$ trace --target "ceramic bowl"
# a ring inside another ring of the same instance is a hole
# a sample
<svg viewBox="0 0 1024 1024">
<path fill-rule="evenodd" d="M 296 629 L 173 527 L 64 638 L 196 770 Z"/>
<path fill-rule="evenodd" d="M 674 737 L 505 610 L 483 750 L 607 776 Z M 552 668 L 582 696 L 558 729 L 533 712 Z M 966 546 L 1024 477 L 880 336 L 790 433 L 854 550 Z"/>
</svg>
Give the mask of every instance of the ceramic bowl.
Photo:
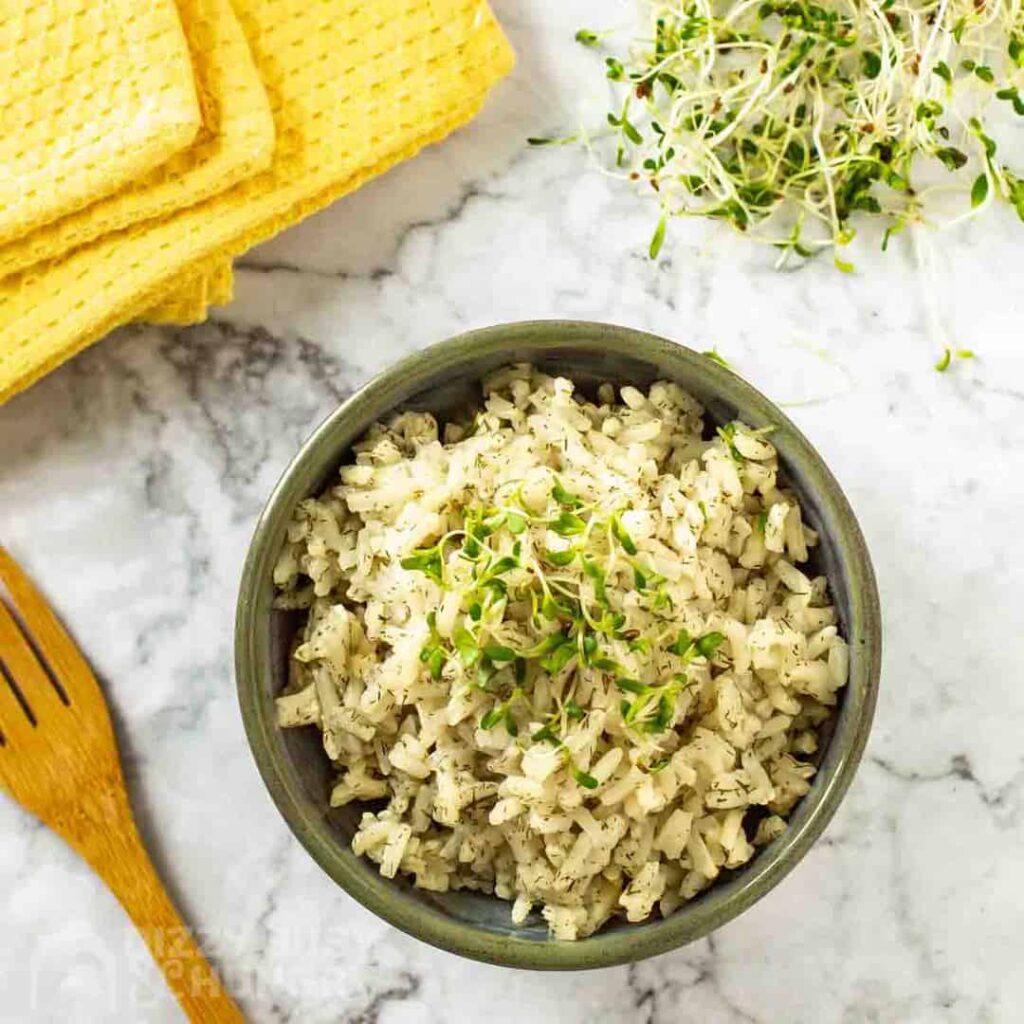
<svg viewBox="0 0 1024 1024">
<path fill-rule="evenodd" d="M 378 375 L 327 418 L 306 441 L 275 488 L 258 523 L 244 567 L 236 619 L 236 670 L 241 711 L 255 760 L 272 797 L 293 832 L 321 867 L 351 896 L 396 927 L 439 948 L 490 963 L 531 969 L 584 969 L 636 961 L 689 943 L 736 917 L 775 886 L 803 857 L 834 813 L 850 783 L 868 736 L 878 687 L 881 646 L 880 615 L 875 579 L 861 531 L 837 482 L 813 447 L 777 407 L 734 373 L 701 354 L 650 334 L 599 323 L 545 321 L 507 324 L 474 331 L 419 351 Z M 498 366 L 521 360 L 569 377 L 585 389 L 603 381 L 644 386 L 657 379 L 674 380 L 704 404 L 712 424 L 739 418 L 756 428 L 771 424 L 785 481 L 800 496 L 805 520 L 821 534 L 815 569 L 826 574 L 851 653 L 849 683 L 843 692 L 832 732 L 823 745 L 813 787 L 792 813 L 787 831 L 748 862 L 668 917 L 639 924 L 615 924 L 577 943 L 553 941 L 539 916 L 520 928 L 511 925 L 508 902 L 468 891 L 441 894 L 414 889 L 405 878 L 383 879 L 374 864 L 352 853 L 349 842 L 360 812 L 354 805 L 332 811 L 327 804 L 332 772 L 316 729 L 281 731 L 275 724 L 273 700 L 285 681 L 289 642 L 297 625 L 294 615 L 273 610 L 272 570 L 295 504 L 332 482 L 350 447 L 372 423 L 399 409 L 428 410 L 442 422 L 478 400 L 480 378 Z"/>
</svg>

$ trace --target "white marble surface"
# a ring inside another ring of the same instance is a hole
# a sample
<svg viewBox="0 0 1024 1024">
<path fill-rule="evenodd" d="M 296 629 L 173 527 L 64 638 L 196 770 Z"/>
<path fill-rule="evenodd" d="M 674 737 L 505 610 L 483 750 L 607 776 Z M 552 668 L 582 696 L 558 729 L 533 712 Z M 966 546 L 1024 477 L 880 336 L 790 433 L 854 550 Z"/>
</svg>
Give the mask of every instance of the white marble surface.
<svg viewBox="0 0 1024 1024">
<path fill-rule="evenodd" d="M 45 587 L 103 678 L 118 716 L 131 788 L 153 851 L 189 920 L 214 942 L 253 1022 L 401 1024 L 471 1020 L 484 1013 L 490 1022 L 842 1022 L 1021 1021 L 1024 1010 L 1024 555 L 1019 531 L 1024 504 L 1024 225 L 995 214 L 961 231 L 926 240 L 935 265 L 923 276 L 905 240 L 888 254 L 858 253 L 858 274 L 844 277 L 823 262 L 790 274 L 773 271 L 771 257 L 720 230 L 675 229 L 657 265 L 643 255 L 656 214 L 566 149 L 528 149 L 523 138 L 573 127 L 581 93 L 600 85 L 594 56 L 571 45 L 574 29 L 621 18 L 620 2 L 499 0 L 497 7 L 520 53 L 520 66 L 471 127 L 243 260 L 234 303 L 195 330 L 124 329 L 0 409 L 0 537 Z M 710 939 L 636 967 L 572 976 L 543 976 L 479 966 L 430 949 L 378 922 L 334 886 L 290 835 L 264 791 L 244 739 L 232 687 L 232 615 L 239 568 L 260 504 L 303 436 L 354 387 L 403 353 L 466 328 L 504 320 L 554 316 L 602 319 L 650 329 L 702 349 L 716 345 L 740 372 L 788 409 L 830 463 L 859 514 L 879 572 L 887 634 L 882 693 L 868 753 L 847 800 L 822 840 L 778 890 Z M 180 1019 L 118 906 L 74 855 L 9 801 L 0 798 L 0 1021 L 167 1022 Z M 945 337 L 980 354 L 941 376 L 930 368 Z"/>
</svg>

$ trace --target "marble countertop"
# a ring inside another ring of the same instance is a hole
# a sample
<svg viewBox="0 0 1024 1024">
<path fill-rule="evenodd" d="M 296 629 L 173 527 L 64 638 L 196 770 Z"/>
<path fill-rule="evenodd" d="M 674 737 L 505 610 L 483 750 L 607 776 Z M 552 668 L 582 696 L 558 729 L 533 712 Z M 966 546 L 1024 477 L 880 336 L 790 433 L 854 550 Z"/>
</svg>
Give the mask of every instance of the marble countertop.
<svg viewBox="0 0 1024 1024">
<path fill-rule="evenodd" d="M 49 594 L 103 679 L 116 713 L 130 786 L 150 848 L 186 916 L 215 949 L 253 1022 L 400 1024 L 470 1020 L 584 1022 L 911 1022 L 1020 1020 L 1024 993 L 1024 617 L 1020 593 L 1024 577 L 1024 296 L 1019 271 L 1024 232 L 1012 215 L 995 213 L 948 234 L 903 238 L 887 253 L 857 252 L 858 273 L 843 276 L 824 261 L 780 274 L 768 254 L 719 229 L 675 225 L 657 263 L 644 255 L 657 214 L 569 148 L 525 146 L 525 136 L 563 132 L 578 120 L 580 95 L 600 84 L 594 56 L 570 43 L 575 28 L 621 19 L 622 4 L 501 0 L 496 5 L 521 61 L 472 126 L 240 261 L 235 301 L 197 329 L 125 328 L 0 409 L 0 536 Z M 713 937 L 643 964 L 576 976 L 545 976 L 481 966 L 438 952 L 382 924 L 336 888 L 291 836 L 262 786 L 245 741 L 234 695 L 231 624 L 240 565 L 261 503 L 303 437 L 350 391 L 400 355 L 469 327 L 540 316 L 608 320 L 651 330 L 704 350 L 714 346 L 753 384 L 784 405 L 833 468 L 860 517 L 879 575 L 887 634 L 881 697 L 868 752 L 848 797 L 821 841 L 777 890 Z M 169 1022 L 181 1019 L 118 905 L 63 844 L 9 801 L 0 798 L 0 1021 Z M 979 354 L 939 375 L 931 367 L 946 342 Z"/>
</svg>

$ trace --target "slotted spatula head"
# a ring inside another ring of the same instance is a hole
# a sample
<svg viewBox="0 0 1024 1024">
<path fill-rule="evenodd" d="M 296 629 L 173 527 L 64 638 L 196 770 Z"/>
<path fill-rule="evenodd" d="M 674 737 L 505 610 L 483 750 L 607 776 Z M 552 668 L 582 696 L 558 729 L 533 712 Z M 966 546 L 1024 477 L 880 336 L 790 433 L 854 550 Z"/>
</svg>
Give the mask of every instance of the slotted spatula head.
<svg viewBox="0 0 1024 1024">
<path fill-rule="evenodd" d="M 84 791 L 124 787 L 108 709 L 93 672 L 44 599 L 4 548 L 0 547 L 0 580 L 6 593 L 0 594 L 0 755 L 0 783 L 25 807 L 78 846 L 66 832 L 68 817 L 81 802 Z"/>
<path fill-rule="evenodd" d="M 171 903 L 145 851 L 135 825 L 124 784 L 108 709 L 95 677 L 80 652 L 40 594 L 7 552 L 0 546 L 0 783 L 15 799 L 65 839 L 98 872 L 135 922 L 189 1019 L 206 1024 L 242 1024 L 242 1016 Z"/>
</svg>

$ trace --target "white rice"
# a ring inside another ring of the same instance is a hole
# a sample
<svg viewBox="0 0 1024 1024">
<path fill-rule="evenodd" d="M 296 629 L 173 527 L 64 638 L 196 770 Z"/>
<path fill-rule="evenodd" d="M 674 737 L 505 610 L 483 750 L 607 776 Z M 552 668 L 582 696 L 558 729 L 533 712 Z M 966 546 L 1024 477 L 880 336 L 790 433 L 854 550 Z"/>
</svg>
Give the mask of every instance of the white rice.
<svg viewBox="0 0 1024 1024">
<path fill-rule="evenodd" d="M 486 380 L 483 405 L 471 424 L 439 427 L 429 414 L 405 413 L 371 429 L 334 487 L 298 507 L 275 572 L 280 606 L 309 609 L 291 661 L 291 679 L 277 706 L 281 726 L 316 725 L 338 773 L 330 804 L 365 806 L 352 848 L 376 862 L 387 878 L 402 872 L 430 890 L 474 889 L 510 900 L 517 924 L 538 908 L 557 939 L 586 937 L 616 915 L 635 923 L 671 911 L 783 832 L 785 817 L 809 788 L 819 731 L 847 678 L 848 654 L 824 580 L 799 569 L 818 539 L 803 521 L 796 496 L 778 486 L 776 452 L 767 435 L 733 423 L 711 440 L 703 439 L 703 409 L 675 384 L 600 389 L 595 403 L 576 397 L 572 383 L 519 364 Z M 541 602 L 546 591 L 562 608 Z"/>
</svg>

